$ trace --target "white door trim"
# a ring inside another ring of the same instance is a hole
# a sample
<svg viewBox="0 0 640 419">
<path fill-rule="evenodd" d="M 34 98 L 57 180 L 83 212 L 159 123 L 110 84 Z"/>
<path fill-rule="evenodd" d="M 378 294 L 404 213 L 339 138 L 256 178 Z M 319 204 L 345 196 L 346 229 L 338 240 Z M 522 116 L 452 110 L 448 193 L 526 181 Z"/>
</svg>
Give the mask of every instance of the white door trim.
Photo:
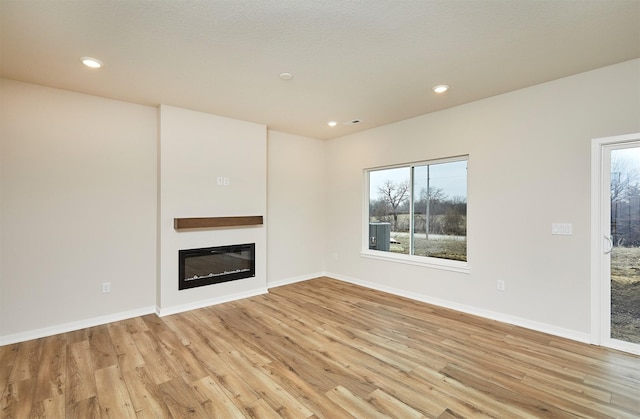
<svg viewBox="0 0 640 419">
<path fill-rule="evenodd" d="M 592 139 L 591 148 L 591 320 L 591 343 L 635 353 L 639 353 L 637 344 L 630 344 L 610 338 L 610 313 L 605 312 L 610 309 L 610 283 L 601 279 L 610 276 L 610 267 L 609 258 L 604 256 L 608 244 L 604 236 L 609 230 L 610 211 L 609 198 L 605 192 L 610 186 L 610 173 L 604 168 L 609 168 L 610 150 L 628 143 L 640 141 L 640 133 Z"/>
</svg>

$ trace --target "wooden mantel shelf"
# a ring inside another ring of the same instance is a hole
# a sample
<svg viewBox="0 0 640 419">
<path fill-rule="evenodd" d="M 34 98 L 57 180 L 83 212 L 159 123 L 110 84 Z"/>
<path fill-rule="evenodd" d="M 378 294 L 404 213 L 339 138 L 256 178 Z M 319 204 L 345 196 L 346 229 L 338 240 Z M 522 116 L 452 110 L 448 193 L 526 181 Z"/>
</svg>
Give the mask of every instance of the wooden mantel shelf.
<svg viewBox="0 0 640 419">
<path fill-rule="evenodd" d="M 231 227 L 244 226 L 263 225 L 263 216 L 235 216 L 233 217 L 210 217 L 188 218 L 174 218 L 174 229 L 179 230 L 183 229 L 202 228 L 208 228 Z"/>
</svg>

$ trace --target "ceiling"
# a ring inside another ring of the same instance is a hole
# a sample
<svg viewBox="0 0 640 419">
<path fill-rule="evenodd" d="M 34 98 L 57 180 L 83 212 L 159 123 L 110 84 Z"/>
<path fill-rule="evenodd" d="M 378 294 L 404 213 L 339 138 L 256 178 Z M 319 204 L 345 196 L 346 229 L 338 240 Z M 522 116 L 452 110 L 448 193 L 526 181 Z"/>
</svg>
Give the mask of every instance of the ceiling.
<svg viewBox="0 0 640 419">
<path fill-rule="evenodd" d="M 421 1 L 363 0 L 230 0 L 188 1 L 162 0 L 148 1 L 76 0 L 0 0 L 0 77 L 147 105 L 165 104 L 268 125 L 270 129 L 321 139 L 332 138 L 640 57 L 640 0 L 425 0 Z M 92 56 L 104 62 L 104 67 L 93 71 L 80 64 L 81 56 Z M 442 83 L 452 86 L 448 93 L 436 95 L 431 87 Z M 293 73 L 292 80 L 281 80 L 279 73 Z M 336 127 L 327 126 L 329 120 L 339 121 Z"/>
</svg>

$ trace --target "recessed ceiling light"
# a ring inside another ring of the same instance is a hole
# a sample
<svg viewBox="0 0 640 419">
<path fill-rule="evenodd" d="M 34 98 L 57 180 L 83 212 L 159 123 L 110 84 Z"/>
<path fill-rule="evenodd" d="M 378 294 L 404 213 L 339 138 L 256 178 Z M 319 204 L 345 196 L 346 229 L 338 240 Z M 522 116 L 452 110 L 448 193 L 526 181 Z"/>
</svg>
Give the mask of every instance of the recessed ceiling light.
<svg viewBox="0 0 640 419">
<path fill-rule="evenodd" d="M 99 60 L 95 58 L 89 57 L 81 57 L 81 62 L 86 66 L 90 68 L 95 68 L 93 69 L 101 68 L 104 64 Z"/>
<path fill-rule="evenodd" d="M 436 93 L 443 93 L 449 90 L 450 86 L 445 84 L 441 84 L 433 87 L 433 91 Z"/>
<path fill-rule="evenodd" d="M 291 80 L 293 78 L 293 74 L 286 72 L 282 72 L 284 73 L 280 73 L 279 77 L 283 80 Z"/>
<path fill-rule="evenodd" d="M 330 127 L 334 127 L 337 126 L 337 122 L 335 121 L 330 121 L 327 123 Z"/>
</svg>

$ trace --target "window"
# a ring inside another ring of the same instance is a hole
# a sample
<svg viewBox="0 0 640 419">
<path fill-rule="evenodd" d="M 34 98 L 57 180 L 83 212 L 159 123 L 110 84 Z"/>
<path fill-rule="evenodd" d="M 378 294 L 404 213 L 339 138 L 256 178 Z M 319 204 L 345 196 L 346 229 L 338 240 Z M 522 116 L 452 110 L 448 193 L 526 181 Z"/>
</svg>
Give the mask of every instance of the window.
<svg viewBox="0 0 640 419">
<path fill-rule="evenodd" d="M 365 170 L 368 200 L 367 233 L 367 244 L 362 255 L 380 258 L 390 258 L 422 264 L 466 268 L 467 263 L 467 163 L 468 157 L 461 157 L 381 168 Z"/>
</svg>

